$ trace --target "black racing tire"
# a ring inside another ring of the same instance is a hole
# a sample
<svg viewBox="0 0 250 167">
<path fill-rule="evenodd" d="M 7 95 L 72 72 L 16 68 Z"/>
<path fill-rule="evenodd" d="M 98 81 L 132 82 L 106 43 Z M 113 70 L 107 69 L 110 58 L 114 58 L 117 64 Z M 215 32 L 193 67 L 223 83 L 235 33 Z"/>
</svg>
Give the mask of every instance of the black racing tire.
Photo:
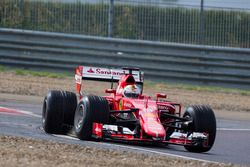
<svg viewBox="0 0 250 167">
<path fill-rule="evenodd" d="M 199 105 L 195 105 L 187 108 L 183 116 L 183 117 L 190 118 L 192 121 L 192 127 L 191 131 L 196 132 L 205 132 L 209 134 L 208 143 L 208 147 L 198 146 L 184 146 L 186 150 L 190 151 L 191 152 L 195 152 L 199 153 L 201 152 L 205 152 L 209 151 L 212 147 L 214 143 L 216 135 L 216 119 L 213 110 L 208 106 Z"/>
<path fill-rule="evenodd" d="M 43 104 L 42 120 L 42 124 L 45 132 L 50 133 L 58 134 L 61 133 L 62 126 L 63 122 L 63 101 L 63 97 L 61 91 L 58 91 L 54 90 L 49 92 L 48 92 L 47 96 L 45 96 Z"/>
<path fill-rule="evenodd" d="M 77 99 L 75 94 L 71 92 L 55 90 L 53 90 L 48 92 L 47 96 L 45 96 L 43 103 L 42 120 L 42 124 L 43 128 L 46 133 L 55 134 L 63 134 L 67 133 L 68 129 L 65 125 L 69 125 L 73 126 L 74 118 L 74 114 L 76 107 L 77 103 Z"/>
<path fill-rule="evenodd" d="M 110 110 L 108 101 L 105 98 L 97 96 L 86 96 L 81 99 L 81 100 L 78 105 L 75 113 L 74 122 L 74 127 L 75 133 L 78 138 L 82 140 L 93 140 L 92 136 L 93 122 L 98 123 L 107 124 L 109 120 L 109 112 Z"/>
<path fill-rule="evenodd" d="M 72 126 L 74 125 L 74 118 L 75 112 L 77 105 L 77 98 L 75 93 L 70 92 L 66 91 L 62 91 L 64 97 L 64 101 L 63 106 L 64 104 L 63 110 L 64 108 L 63 114 L 64 112 L 64 117 L 63 124 L 69 125 Z"/>
</svg>

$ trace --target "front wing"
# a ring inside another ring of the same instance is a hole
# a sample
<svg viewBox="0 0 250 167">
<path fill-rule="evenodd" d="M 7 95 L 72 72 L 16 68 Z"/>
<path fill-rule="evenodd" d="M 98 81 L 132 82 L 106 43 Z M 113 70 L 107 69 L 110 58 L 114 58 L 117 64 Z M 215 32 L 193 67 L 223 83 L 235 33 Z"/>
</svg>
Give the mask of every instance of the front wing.
<svg viewBox="0 0 250 167">
<path fill-rule="evenodd" d="M 187 146 L 197 146 L 201 145 L 204 147 L 208 147 L 208 134 L 206 133 L 194 132 L 190 133 L 174 132 L 167 138 L 169 139 L 163 138 L 155 138 L 141 137 L 144 135 L 137 135 L 139 134 L 132 131 L 131 131 L 127 128 L 121 127 L 114 125 L 105 125 L 98 123 L 93 123 L 93 126 L 92 137 L 98 139 L 106 140 L 123 141 L 139 142 L 152 143 L 161 143 L 178 145 Z M 141 133 L 143 132 L 138 132 Z"/>
</svg>

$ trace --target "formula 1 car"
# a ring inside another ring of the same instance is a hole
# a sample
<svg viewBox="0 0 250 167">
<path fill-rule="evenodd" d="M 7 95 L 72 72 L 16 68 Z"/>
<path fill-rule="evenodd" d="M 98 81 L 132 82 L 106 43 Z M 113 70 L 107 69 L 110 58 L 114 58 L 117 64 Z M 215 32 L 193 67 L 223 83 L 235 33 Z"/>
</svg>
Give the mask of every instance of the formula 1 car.
<svg viewBox="0 0 250 167">
<path fill-rule="evenodd" d="M 77 95 L 73 92 L 54 90 L 50 91 L 44 99 L 42 115 L 42 121 L 43 127 L 46 133 L 67 134 L 71 130 L 80 140 L 110 140 L 143 142 L 182 145 L 190 152 L 206 152 L 210 150 L 214 144 L 216 133 L 216 121 L 214 113 L 210 107 L 201 105 L 195 105 L 188 107 L 182 115 L 182 106 L 178 103 L 167 101 L 167 95 L 162 93 L 156 93 L 155 99 L 149 96 L 143 95 L 143 89 L 144 73 L 136 68 L 111 69 L 95 67 L 77 66 L 75 75 Z M 104 90 L 108 95 L 103 97 L 94 95 L 86 95 L 82 93 L 82 80 L 93 80 L 111 82 L 111 88 Z M 112 88 L 115 81 L 117 84 L 116 89 Z"/>
</svg>

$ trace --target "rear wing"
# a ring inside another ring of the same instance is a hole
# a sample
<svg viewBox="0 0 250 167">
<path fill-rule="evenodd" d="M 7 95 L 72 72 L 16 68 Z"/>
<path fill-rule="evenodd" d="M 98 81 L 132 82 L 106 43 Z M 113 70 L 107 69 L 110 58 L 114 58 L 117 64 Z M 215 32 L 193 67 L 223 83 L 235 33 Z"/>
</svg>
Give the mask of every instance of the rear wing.
<svg viewBox="0 0 250 167">
<path fill-rule="evenodd" d="M 142 85 L 144 81 L 144 72 L 140 71 L 140 69 L 136 68 L 124 68 L 120 69 L 106 68 L 97 67 L 83 66 L 78 66 L 75 71 L 75 78 L 77 86 L 77 92 L 80 93 L 81 89 L 82 80 L 93 80 L 98 81 L 115 82 L 120 80 L 122 76 L 128 74 L 132 74 L 134 78 L 136 83 Z"/>
</svg>

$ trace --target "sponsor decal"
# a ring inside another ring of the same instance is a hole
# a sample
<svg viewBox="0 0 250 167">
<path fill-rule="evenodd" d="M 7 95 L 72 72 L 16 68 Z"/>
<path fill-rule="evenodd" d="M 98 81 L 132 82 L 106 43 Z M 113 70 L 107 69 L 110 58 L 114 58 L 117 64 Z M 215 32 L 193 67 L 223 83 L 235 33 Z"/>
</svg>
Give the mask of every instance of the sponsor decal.
<svg viewBox="0 0 250 167">
<path fill-rule="evenodd" d="M 107 70 L 99 68 L 97 68 L 96 71 L 97 74 L 108 75 L 120 76 L 124 74 L 124 71 L 118 72 L 120 71 Z"/>
<path fill-rule="evenodd" d="M 128 103 L 125 102 L 124 105 L 124 107 L 131 108 L 132 106 L 132 104 Z"/>
<path fill-rule="evenodd" d="M 104 68 L 96 67 L 82 66 L 82 72 L 81 69 L 78 69 L 79 71 L 83 77 L 96 78 L 115 79 L 120 79 L 123 74 L 128 73 L 127 70 L 119 69 L 114 69 Z M 140 77 L 140 72 L 138 71 L 133 71 L 133 74 L 136 81 L 137 82 L 141 81 L 139 77 Z"/>
<path fill-rule="evenodd" d="M 125 72 L 126 71 L 117 69 L 109 70 L 111 69 L 102 68 L 88 67 L 89 69 L 85 72 L 93 74 L 96 73 L 94 74 L 107 75 L 120 76 L 124 74 Z M 137 74 L 132 74 L 135 75 L 137 76 L 139 74 L 135 73 Z"/>
<path fill-rule="evenodd" d="M 91 68 L 88 68 L 90 69 L 86 71 L 89 73 L 95 73 L 93 69 Z"/>
<path fill-rule="evenodd" d="M 158 105 L 158 110 L 168 110 L 168 107 L 163 105 Z"/>
</svg>

